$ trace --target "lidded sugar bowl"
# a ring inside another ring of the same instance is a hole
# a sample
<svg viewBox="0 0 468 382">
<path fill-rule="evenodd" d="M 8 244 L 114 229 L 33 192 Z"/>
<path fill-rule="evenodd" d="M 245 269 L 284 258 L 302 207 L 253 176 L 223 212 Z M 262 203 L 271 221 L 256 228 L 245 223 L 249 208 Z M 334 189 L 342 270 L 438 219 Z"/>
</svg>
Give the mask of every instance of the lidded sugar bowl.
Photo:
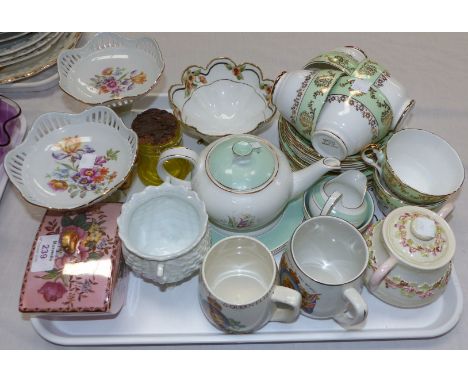
<svg viewBox="0 0 468 382">
<path fill-rule="evenodd" d="M 202 151 L 200 155 L 193 151 L 183 147 L 168 149 L 162 153 L 158 163 L 157 171 L 163 180 L 176 184 L 181 184 L 194 190 L 205 203 L 210 220 L 221 229 L 238 232 L 254 232 L 258 234 L 267 230 L 274 224 L 289 201 L 300 195 L 328 171 L 340 169 L 340 161 L 334 158 L 325 158 L 311 166 L 293 173 L 285 155 L 268 141 L 253 135 L 240 134 L 227 136 L 213 142 Z M 184 158 L 192 162 L 193 166 L 191 182 L 172 177 L 164 168 L 164 162 L 173 158 Z"/>
<path fill-rule="evenodd" d="M 369 262 L 365 278 L 365 283 L 370 292 L 383 301 L 394 306 L 405 308 L 414 308 L 423 306 L 433 302 L 442 295 L 448 283 L 451 272 L 456 243 L 453 232 L 448 224 L 444 219 L 453 209 L 453 205 L 449 202 L 440 210 L 438 214 L 424 208 L 415 206 L 406 206 L 395 209 L 383 220 L 372 226 L 366 231 L 365 238 L 369 248 Z"/>
</svg>

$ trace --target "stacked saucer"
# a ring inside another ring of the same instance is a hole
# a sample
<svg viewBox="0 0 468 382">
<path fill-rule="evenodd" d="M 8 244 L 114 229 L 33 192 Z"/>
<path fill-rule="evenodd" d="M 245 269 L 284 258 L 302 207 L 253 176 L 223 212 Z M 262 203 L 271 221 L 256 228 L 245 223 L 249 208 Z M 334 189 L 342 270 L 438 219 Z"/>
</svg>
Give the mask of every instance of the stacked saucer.
<svg viewBox="0 0 468 382">
<path fill-rule="evenodd" d="M 34 76 L 42 72 L 48 68 L 56 64 L 58 55 L 62 50 L 71 48 L 76 45 L 81 33 L 71 32 L 64 33 L 58 32 L 0 32 L 0 88 L 8 90 L 11 87 L 15 87 L 17 81 L 24 80 Z"/>
<path fill-rule="evenodd" d="M 299 134 L 292 124 L 280 115 L 278 125 L 278 129 L 280 148 L 287 157 L 292 167 L 296 170 L 304 168 L 322 159 L 322 156 L 312 147 L 311 143 Z M 346 157 L 341 163 L 341 171 L 346 171 L 351 169 L 361 171 L 370 179 L 372 178 L 372 172 L 359 154 Z M 390 133 L 383 138 L 378 144 L 381 148 L 385 147 L 386 143 L 393 133 Z"/>
</svg>

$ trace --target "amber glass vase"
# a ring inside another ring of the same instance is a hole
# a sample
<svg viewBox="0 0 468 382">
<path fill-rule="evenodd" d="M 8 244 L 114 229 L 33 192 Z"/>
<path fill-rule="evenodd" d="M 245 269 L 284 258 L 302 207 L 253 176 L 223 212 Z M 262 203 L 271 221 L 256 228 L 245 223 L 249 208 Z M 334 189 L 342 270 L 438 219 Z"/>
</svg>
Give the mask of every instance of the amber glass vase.
<svg viewBox="0 0 468 382">
<path fill-rule="evenodd" d="M 156 168 L 161 153 L 165 150 L 174 147 L 181 146 L 182 142 L 182 136 L 180 128 L 179 128 L 176 135 L 170 140 L 162 144 L 139 144 L 138 148 L 137 165 L 137 172 L 140 179 L 145 185 L 159 185 L 163 182 L 158 175 Z M 185 179 L 191 170 L 192 165 L 187 160 L 178 158 L 166 161 L 164 166 L 169 173 L 173 176 L 181 179 Z"/>
</svg>

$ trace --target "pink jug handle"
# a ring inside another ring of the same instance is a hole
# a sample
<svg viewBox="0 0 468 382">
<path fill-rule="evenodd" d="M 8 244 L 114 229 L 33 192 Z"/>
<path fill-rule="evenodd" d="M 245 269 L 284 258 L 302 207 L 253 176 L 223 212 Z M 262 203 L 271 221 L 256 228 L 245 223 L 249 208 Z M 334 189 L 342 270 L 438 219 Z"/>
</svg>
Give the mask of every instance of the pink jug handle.
<svg viewBox="0 0 468 382">
<path fill-rule="evenodd" d="M 391 255 L 388 259 L 375 270 L 369 282 L 369 287 L 371 291 L 377 289 L 380 284 L 383 280 L 394 267 L 397 263 L 398 262 L 396 258 L 392 256 Z"/>
</svg>

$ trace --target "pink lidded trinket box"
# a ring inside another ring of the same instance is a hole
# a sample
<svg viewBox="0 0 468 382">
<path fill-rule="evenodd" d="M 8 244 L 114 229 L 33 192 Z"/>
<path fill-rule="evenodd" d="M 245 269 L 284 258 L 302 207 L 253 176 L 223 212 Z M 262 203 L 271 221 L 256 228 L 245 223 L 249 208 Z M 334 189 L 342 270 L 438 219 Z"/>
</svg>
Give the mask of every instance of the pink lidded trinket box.
<svg viewBox="0 0 468 382">
<path fill-rule="evenodd" d="M 19 308 L 20 312 L 35 313 L 69 314 L 74 313 L 102 313 L 115 314 L 119 312 L 125 300 L 128 281 L 128 274 L 121 253 L 121 243 L 118 235 L 117 218 L 120 214 L 122 203 L 99 203 L 85 210 L 63 213 L 48 211 L 44 217 L 35 238 L 27 265 L 21 290 Z"/>
</svg>

